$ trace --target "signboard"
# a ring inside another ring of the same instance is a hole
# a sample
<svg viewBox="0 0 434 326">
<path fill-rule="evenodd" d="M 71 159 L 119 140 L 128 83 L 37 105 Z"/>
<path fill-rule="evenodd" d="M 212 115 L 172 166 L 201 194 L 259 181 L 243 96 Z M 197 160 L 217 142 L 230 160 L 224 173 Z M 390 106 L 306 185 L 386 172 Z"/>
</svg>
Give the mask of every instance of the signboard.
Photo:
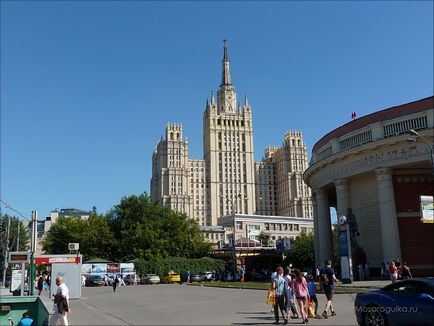
<svg viewBox="0 0 434 326">
<path fill-rule="evenodd" d="M 107 273 L 120 273 L 121 270 L 120 265 L 119 263 L 107 263 Z"/>
<path fill-rule="evenodd" d="M 78 256 L 74 255 L 51 255 L 53 256 L 48 255 L 44 255 L 42 256 L 35 256 L 34 260 L 36 265 L 37 264 L 45 264 L 66 263 L 75 263 L 77 264 L 81 262 L 81 255 Z"/>
<path fill-rule="evenodd" d="M 9 263 L 29 263 L 29 253 L 27 252 L 10 252 L 9 255 Z"/>
<path fill-rule="evenodd" d="M 339 248 L 340 256 L 348 256 L 348 247 L 347 236 L 346 231 L 342 232 L 339 232 Z"/>
<path fill-rule="evenodd" d="M 291 248 L 291 239 L 286 237 L 283 240 L 283 247 L 285 251 L 289 251 Z"/>
<path fill-rule="evenodd" d="M 421 195 L 420 198 L 422 218 L 421 219 L 422 223 L 434 223 L 434 207 L 433 196 L 431 196 Z"/>
<path fill-rule="evenodd" d="M 58 276 L 62 277 L 69 290 L 70 299 L 79 299 L 81 296 L 81 274 L 82 268 L 81 263 L 77 264 L 63 263 L 53 263 L 52 266 L 51 276 L 52 280 L 51 285 L 51 292 L 53 297 L 57 290 L 57 286 L 55 280 Z"/>
<path fill-rule="evenodd" d="M 19 288 L 21 286 L 22 278 L 22 270 L 12 270 L 12 274 L 10 286 L 10 292 L 12 292 Z"/>
<path fill-rule="evenodd" d="M 123 275 L 128 274 L 134 274 L 134 263 L 121 263 L 120 266 L 121 272 Z"/>
<path fill-rule="evenodd" d="M 284 239 L 277 239 L 276 242 L 276 250 L 278 253 L 282 253 L 284 251 L 283 240 Z"/>
</svg>

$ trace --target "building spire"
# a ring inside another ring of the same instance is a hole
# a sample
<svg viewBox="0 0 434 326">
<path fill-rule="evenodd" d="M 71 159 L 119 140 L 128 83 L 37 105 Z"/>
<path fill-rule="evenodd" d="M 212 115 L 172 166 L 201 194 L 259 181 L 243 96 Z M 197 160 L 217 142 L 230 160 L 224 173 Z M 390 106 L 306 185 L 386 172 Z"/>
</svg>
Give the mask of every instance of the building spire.
<svg viewBox="0 0 434 326">
<path fill-rule="evenodd" d="M 245 94 L 244 105 L 244 106 L 248 107 L 246 106 L 249 106 L 248 101 L 247 94 Z"/>
<path fill-rule="evenodd" d="M 230 75 L 229 60 L 227 50 L 227 40 L 225 39 L 223 40 L 224 44 L 224 52 L 222 64 L 222 82 L 220 86 L 229 85 L 231 86 L 232 84 Z"/>
</svg>

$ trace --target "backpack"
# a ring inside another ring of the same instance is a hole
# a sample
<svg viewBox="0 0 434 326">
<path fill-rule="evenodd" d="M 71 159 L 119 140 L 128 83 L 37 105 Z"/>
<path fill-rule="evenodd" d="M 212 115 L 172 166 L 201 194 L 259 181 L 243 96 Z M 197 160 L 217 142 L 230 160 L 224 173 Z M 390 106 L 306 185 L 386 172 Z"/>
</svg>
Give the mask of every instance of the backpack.
<svg viewBox="0 0 434 326">
<path fill-rule="evenodd" d="M 321 270 L 320 275 L 320 277 L 319 282 L 322 288 L 327 287 L 329 283 L 328 275 L 325 272 L 325 270 Z"/>
</svg>

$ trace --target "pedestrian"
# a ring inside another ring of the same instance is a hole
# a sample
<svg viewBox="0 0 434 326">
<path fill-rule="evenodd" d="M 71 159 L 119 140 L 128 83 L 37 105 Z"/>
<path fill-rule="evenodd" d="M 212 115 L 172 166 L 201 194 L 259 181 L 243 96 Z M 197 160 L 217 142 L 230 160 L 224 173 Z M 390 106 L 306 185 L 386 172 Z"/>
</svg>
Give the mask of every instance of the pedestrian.
<svg viewBox="0 0 434 326">
<path fill-rule="evenodd" d="M 286 315 L 289 320 L 290 316 L 290 310 L 294 318 L 298 318 L 298 315 L 296 307 L 294 301 L 293 297 L 292 284 L 292 280 L 290 274 L 290 270 L 287 266 L 284 270 L 285 288 L 285 309 Z"/>
<path fill-rule="evenodd" d="M 240 281 L 241 283 L 245 281 L 244 280 L 245 271 L 243 267 L 241 267 L 239 271 L 240 275 Z"/>
<path fill-rule="evenodd" d="M 275 292 L 275 302 L 274 306 L 275 322 L 276 326 L 279 322 L 279 308 L 281 313 L 284 320 L 284 324 L 287 324 L 288 320 L 285 311 L 285 280 L 283 276 L 283 268 L 279 266 L 276 270 L 276 275 L 272 282 L 272 287 Z"/>
<path fill-rule="evenodd" d="M 108 281 L 108 277 L 106 273 L 103 278 L 104 283 L 103 284 L 102 286 L 109 286 Z"/>
<path fill-rule="evenodd" d="M 315 278 L 317 282 L 319 282 L 320 272 L 320 266 L 318 265 L 316 266 L 315 277 L 317 278 Z"/>
<path fill-rule="evenodd" d="M 393 260 L 390 264 L 389 269 L 390 280 L 394 283 L 397 281 L 398 275 L 397 270 L 398 272 L 397 266 L 396 268 L 395 263 Z"/>
<path fill-rule="evenodd" d="M 412 277 L 412 275 L 410 269 L 405 261 L 403 261 L 402 263 L 401 272 L 400 272 L 402 280 L 411 279 Z"/>
<path fill-rule="evenodd" d="M 187 283 L 190 283 L 190 279 L 191 275 L 190 269 L 189 271 L 188 269 L 186 273 Z"/>
<path fill-rule="evenodd" d="M 295 280 L 292 283 L 294 295 L 295 295 L 300 313 L 303 320 L 303 323 L 308 323 L 307 304 L 308 299 L 309 301 L 309 294 L 306 280 L 298 269 L 295 269 L 294 272 L 295 276 Z"/>
<path fill-rule="evenodd" d="M 68 326 L 68 321 L 67 316 L 71 311 L 69 303 L 69 292 L 68 288 L 64 282 L 63 278 L 59 276 L 56 279 L 57 290 L 54 299 L 53 314 L 50 320 L 49 325 L 57 325 L 59 321 L 61 325 Z"/>
<path fill-rule="evenodd" d="M 45 282 L 47 286 L 48 294 L 49 298 L 51 298 L 51 272 L 49 272 L 45 280 Z"/>
<path fill-rule="evenodd" d="M 113 288 L 113 292 L 117 291 L 116 290 L 116 288 L 119 282 L 119 279 L 117 275 L 114 275 L 114 279 L 112 284 Z"/>
<path fill-rule="evenodd" d="M 28 312 L 24 312 L 21 319 L 18 323 L 17 326 L 33 326 L 35 325 L 34 321 L 30 316 Z"/>
<path fill-rule="evenodd" d="M 357 265 L 358 279 L 359 281 L 363 281 L 364 277 L 363 272 L 363 267 L 361 263 Z"/>
<path fill-rule="evenodd" d="M 369 280 L 370 269 L 369 264 L 367 261 L 364 266 L 364 278 L 366 281 Z"/>
<path fill-rule="evenodd" d="M 38 296 L 40 296 L 42 292 L 44 285 L 44 275 L 40 275 L 37 282 Z"/>
<path fill-rule="evenodd" d="M 84 286 L 86 285 L 86 278 L 84 274 L 83 273 L 81 278 L 82 280 L 81 285 Z"/>
<path fill-rule="evenodd" d="M 314 313 L 316 318 L 319 318 L 319 316 L 317 312 L 318 310 L 318 300 L 316 294 L 316 284 L 313 275 L 309 275 L 307 285 L 310 298 L 311 301 L 315 304 Z"/>
<path fill-rule="evenodd" d="M 327 260 L 325 263 L 325 267 L 321 270 L 320 275 L 320 285 L 326 296 L 327 300 L 324 311 L 322 314 L 323 317 L 327 319 L 328 317 L 327 311 L 330 309 L 331 313 L 331 316 L 335 316 L 337 314 L 334 310 L 333 303 L 334 283 L 338 281 L 335 275 L 335 271 L 331 266 L 331 260 Z"/>
</svg>

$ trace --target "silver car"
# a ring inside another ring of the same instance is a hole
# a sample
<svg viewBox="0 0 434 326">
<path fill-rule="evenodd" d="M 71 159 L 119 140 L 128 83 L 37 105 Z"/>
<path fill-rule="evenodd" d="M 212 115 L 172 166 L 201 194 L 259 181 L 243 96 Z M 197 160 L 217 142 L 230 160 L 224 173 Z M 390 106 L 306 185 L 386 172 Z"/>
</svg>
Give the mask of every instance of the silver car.
<svg viewBox="0 0 434 326">
<path fill-rule="evenodd" d="M 154 274 L 145 274 L 140 280 L 141 283 L 144 284 L 156 284 L 160 283 L 160 277 Z"/>
</svg>

